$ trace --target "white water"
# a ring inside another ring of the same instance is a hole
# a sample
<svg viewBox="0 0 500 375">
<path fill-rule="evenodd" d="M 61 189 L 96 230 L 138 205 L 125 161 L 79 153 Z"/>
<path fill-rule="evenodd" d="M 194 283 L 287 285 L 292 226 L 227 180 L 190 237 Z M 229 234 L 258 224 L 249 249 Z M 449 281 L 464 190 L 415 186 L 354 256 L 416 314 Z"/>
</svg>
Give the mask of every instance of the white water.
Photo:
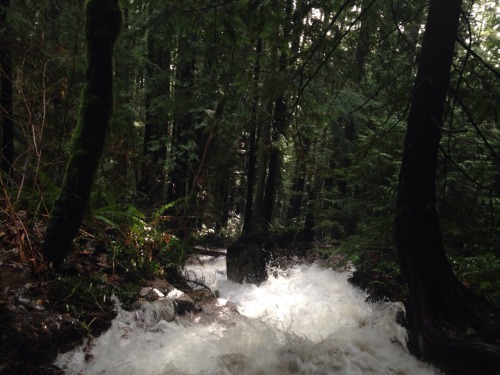
<svg viewBox="0 0 500 375">
<path fill-rule="evenodd" d="M 400 304 L 386 303 L 366 303 L 364 294 L 346 281 L 347 275 L 314 266 L 302 265 L 272 277 L 258 287 L 251 285 L 240 285 L 227 281 L 224 276 L 224 259 L 220 257 L 196 272 L 202 272 L 206 283 L 218 289 L 221 297 L 218 302 L 223 305 L 230 301 L 236 304 L 242 316 L 234 318 L 234 314 L 222 314 L 216 323 L 204 325 L 177 320 L 170 323 L 162 321 L 146 328 L 134 319 L 134 314 L 120 309 L 110 329 L 92 342 L 88 354 L 81 348 L 59 356 L 55 363 L 69 374 L 158 374 L 195 375 L 222 374 L 247 375 L 312 374 L 316 375 L 339 374 L 386 374 L 409 375 L 440 374 L 433 367 L 418 361 L 406 351 L 405 330 L 395 322 L 395 314 L 402 308 Z M 191 271 L 200 267 L 191 266 Z"/>
</svg>

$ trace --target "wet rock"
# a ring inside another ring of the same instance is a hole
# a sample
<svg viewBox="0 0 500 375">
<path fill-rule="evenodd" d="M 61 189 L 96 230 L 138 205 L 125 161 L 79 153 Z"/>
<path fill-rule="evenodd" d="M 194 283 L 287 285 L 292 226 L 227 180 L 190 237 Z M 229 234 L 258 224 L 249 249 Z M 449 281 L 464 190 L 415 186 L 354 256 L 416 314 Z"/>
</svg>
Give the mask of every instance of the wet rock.
<svg viewBox="0 0 500 375">
<path fill-rule="evenodd" d="M 175 320 L 176 316 L 175 306 L 173 301 L 169 299 L 162 299 L 164 300 L 148 301 L 137 301 L 131 306 L 134 308 L 135 318 L 140 324 L 149 329 L 154 328 L 161 320 L 168 322 Z"/>
<path fill-rule="evenodd" d="M 144 289 L 143 287 L 139 293 L 140 297 L 148 301 L 153 301 L 164 298 L 165 294 L 161 291 L 156 288 L 146 287 Z"/>
<path fill-rule="evenodd" d="M 247 364 L 250 359 L 248 356 L 238 353 L 233 354 L 226 354 L 219 357 L 218 360 L 219 366 L 231 374 L 243 374 L 247 368 Z"/>
<path fill-rule="evenodd" d="M 239 314 L 238 306 L 234 303 L 230 301 L 221 299 L 219 299 L 218 302 L 219 305 L 227 309 L 232 312 L 238 313 Z"/>
<path fill-rule="evenodd" d="M 139 292 L 139 297 L 143 298 L 153 289 L 150 287 L 146 287 L 142 288 Z"/>
<path fill-rule="evenodd" d="M 174 288 L 167 294 L 167 298 L 172 300 L 175 302 L 176 310 L 178 314 L 183 314 L 187 312 L 192 312 L 190 311 L 198 312 L 201 310 L 189 296 L 185 293 L 179 290 Z"/>
<path fill-rule="evenodd" d="M 157 277 L 153 280 L 147 281 L 147 285 L 152 288 L 155 288 L 167 294 L 170 290 L 174 289 L 174 286 L 165 280 L 164 280 Z"/>
<path fill-rule="evenodd" d="M 196 305 L 192 298 L 190 298 L 187 294 L 176 288 L 166 281 L 158 278 L 155 279 L 155 280 L 148 282 L 148 286 L 141 289 L 138 294 L 139 298 L 146 301 L 153 301 L 167 299 L 173 301 L 176 314 L 183 314 L 187 312 L 198 312 L 202 309 Z M 137 308 L 137 303 L 139 304 L 143 301 L 138 301 L 133 307 Z"/>
<path fill-rule="evenodd" d="M 226 259 L 227 269 L 227 275 L 228 279 L 237 282 L 259 283 L 267 279 L 266 265 L 269 259 L 269 252 L 265 247 L 264 241 L 257 239 L 252 240 L 242 239 L 233 244 L 228 246 Z"/>
<path fill-rule="evenodd" d="M 261 233 L 242 237 L 232 244 L 228 246 L 226 259 L 227 267 L 227 276 L 230 281 L 253 283 L 259 284 L 267 279 L 267 265 L 270 263 L 283 267 L 291 260 L 296 261 L 296 257 L 304 257 L 309 249 L 312 247 L 310 243 L 305 241 L 297 240 L 292 233 L 279 234 Z"/>
</svg>

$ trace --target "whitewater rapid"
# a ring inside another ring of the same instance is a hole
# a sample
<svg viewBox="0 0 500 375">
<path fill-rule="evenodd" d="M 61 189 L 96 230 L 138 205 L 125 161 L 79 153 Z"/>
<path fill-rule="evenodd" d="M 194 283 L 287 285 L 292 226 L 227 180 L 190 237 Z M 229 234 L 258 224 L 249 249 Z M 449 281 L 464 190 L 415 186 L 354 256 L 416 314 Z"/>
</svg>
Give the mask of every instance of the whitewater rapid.
<svg viewBox="0 0 500 375">
<path fill-rule="evenodd" d="M 286 271 L 273 271 L 268 280 L 259 286 L 233 283 L 225 278 L 225 258 L 221 257 L 205 262 L 204 266 L 189 266 L 188 271 L 204 278 L 206 284 L 219 293 L 219 303 L 223 306 L 230 302 L 238 307 L 241 317 L 232 318 L 229 324 L 223 319 L 219 322 L 204 325 L 178 318 L 172 322 L 161 321 L 153 326 L 146 327 L 135 319 L 135 315 L 118 307 L 118 313 L 110 329 L 86 347 L 80 347 L 70 352 L 59 355 L 55 363 L 68 374 L 193 375 L 283 375 L 287 374 L 316 375 L 343 374 L 347 375 L 370 374 L 424 375 L 441 374 L 438 370 L 412 356 L 406 348 L 406 330 L 396 322 L 396 316 L 403 308 L 401 303 L 367 303 L 365 294 L 348 283 L 346 274 L 312 265 L 298 265 Z"/>
</svg>

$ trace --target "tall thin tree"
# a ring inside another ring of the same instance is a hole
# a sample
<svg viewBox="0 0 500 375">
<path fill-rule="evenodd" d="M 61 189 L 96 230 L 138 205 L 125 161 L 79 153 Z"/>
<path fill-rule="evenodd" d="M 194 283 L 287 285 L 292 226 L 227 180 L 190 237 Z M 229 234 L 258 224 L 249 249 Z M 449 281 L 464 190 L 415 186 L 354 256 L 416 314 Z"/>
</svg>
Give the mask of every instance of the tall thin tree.
<svg viewBox="0 0 500 375">
<path fill-rule="evenodd" d="M 87 47 L 87 65 L 85 75 L 85 84 L 82 95 L 79 119 L 77 127 L 75 131 L 71 153 L 67 166 L 62 188 L 53 208 L 43 243 L 43 253 L 46 259 L 53 263 L 55 267 L 59 266 L 72 248 L 73 241 L 84 218 L 90 196 L 92 183 L 104 148 L 106 135 L 113 110 L 113 47 L 121 28 L 122 18 L 119 0 L 88 0 L 86 4 L 86 19 L 85 31 Z"/>
<path fill-rule="evenodd" d="M 2 143 L 0 152 L 1 158 L 1 170 L 10 176 L 12 173 L 12 167 L 14 159 L 13 104 L 12 54 L 8 42 L 8 15 L 10 8 L 10 0 L 0 0 L 0 35 L 1 39 L 0 48 L 0 84 L 1 88 L 0 95 L 0 116 L 2 132 Z"/>
</svg>

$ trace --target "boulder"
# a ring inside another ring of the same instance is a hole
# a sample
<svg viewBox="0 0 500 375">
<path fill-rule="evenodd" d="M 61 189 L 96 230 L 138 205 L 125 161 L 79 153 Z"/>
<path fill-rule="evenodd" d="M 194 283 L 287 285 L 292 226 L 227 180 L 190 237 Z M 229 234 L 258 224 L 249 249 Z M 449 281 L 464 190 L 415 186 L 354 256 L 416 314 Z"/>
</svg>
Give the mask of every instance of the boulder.
<svg viewBox="0 0 500 375">
<path fill-rule="evenodd" d="M 228 246 L 226 255 L 227 275 L 228 279 L 236 282 L 261 283 L 267 279 L 267 269 L 268 263 L 273 262 L 273 265 L 281 266 L 280 262 L 289 259 L 296 257 L 304 257 L 307 250 L 312 247 L 310 243 L 295 238 L 293 233 L 274 234 L 268 233 L 260 233 L 241 237 L 234 243 Z"/>
<path fill-rule="evenodd" d="M 157 326 L 160 321 L 172 322 L 176 316 L 174 301 L 169 299 L 161 299 L 163 300 L 149 301 L 137 301 L 131 306 L 134 308 L 135 318 L 138 322 L 146 328 L 151 329 Z"/>
<path fill-rule="evenodd" d="M 187 294 L 176 288 L 166 281 L 157 278 L 153 281 L 148 282 L 148 286 L 142 288 L 138 293 L 138 300 L 131 306 L 136 312 L 136 320 L 149 320 L 154 321 L 155 317 L 148 317 L 145 310 L 150 309 L 156 311 L 156 316 L 163 319 L 163 320 L 170 321 L 174 319 L 176 314 L 182 315 L 187 312 L 198 312 L 201 310 Z M 173 317 L 170 311 L 170 305 L 173 305 Z M 146 304 L 146 302 L 158 302 L 158 304 Z M 169 312 L 164 313 L 162 311 L 164 310 Z"/>
<path fill-rule="evenodd" d="M 187 312 L 191 312 L 193 311 L 198 312 L 201 310 L 187 294 L 175 288 L 168 293 L 166 297 L 174 301 L 176 312 L 181 315 Z"/>
<path fill-rule="evenodd" d="M 269 258 L 269 252 L 265 247 L 265 243 L 262 241 L 249 241 L 246 239 L 242 239 L 227 247 L 227 256 L 226 257 L 227 275 L 228 279 L 237 282 L 260 283 L 267 279 L 267 273 L 266 269 Z"/>
</svg>

